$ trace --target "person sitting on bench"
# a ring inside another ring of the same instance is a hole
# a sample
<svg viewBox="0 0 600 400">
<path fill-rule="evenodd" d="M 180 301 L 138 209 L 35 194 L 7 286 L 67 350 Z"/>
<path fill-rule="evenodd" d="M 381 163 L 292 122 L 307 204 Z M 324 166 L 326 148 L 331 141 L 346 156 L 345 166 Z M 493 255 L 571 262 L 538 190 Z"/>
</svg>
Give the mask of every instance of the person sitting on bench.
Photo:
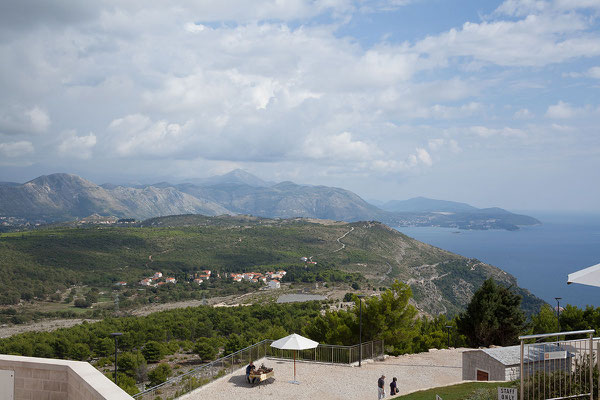
<svg viewBox="0 0 600 400">
<path fill-rule="evenodd" d="M 246 368 L 246 376 L 248 383 L 254 383 L 254 382 L 256 378 L 252 378 L 252 382 L 250 379 L 250 373 L 254 371 L 255 369 L 255 367 L 252 360 Z"/>
</svg>

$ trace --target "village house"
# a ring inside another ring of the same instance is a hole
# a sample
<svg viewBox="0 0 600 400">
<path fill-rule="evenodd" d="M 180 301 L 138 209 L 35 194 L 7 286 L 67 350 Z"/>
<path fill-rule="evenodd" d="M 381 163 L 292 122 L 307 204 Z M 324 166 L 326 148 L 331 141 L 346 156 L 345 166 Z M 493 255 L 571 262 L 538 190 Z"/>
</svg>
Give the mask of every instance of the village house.
<svg viewBox="0 0 600 400">
<path fill-rule="evenodd" d="M 269 289 L 280 289 L 281 286 L 279 281 L 277 280 L 272 280 L 270 281 L 269 281 L 267 285 L 268 285 Z"/>
<path fill-rule="evenodd" d="M 153 275 L 153 279 L 158 279 L 162 277 L 164 275 L 160 272 L 157 272 Z"/>
<path fill-rule="evenodd" d="M 166 284 L 167 283 L 171 283 L 175 284 L 176 283 L 176 279 L 171 277 L 169 277 L 165 279 Z"/>
<path fill-rule="evenodd" d="M 151 286 L 152 284 L 152 279 L 150 278 L 145 278 L 140 281 L 140 285 L 145 286 Z"/>
</svg>

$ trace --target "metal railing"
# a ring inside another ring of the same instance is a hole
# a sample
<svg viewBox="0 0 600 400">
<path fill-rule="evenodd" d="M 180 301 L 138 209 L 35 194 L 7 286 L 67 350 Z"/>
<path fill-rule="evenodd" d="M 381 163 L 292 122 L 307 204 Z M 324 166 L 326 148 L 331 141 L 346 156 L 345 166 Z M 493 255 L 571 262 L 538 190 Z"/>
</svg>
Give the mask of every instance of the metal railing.
<svg viewBox="0 0 600 400">
<path fill-rule="evenodd" d="M 557 399 L 580 399 L 587 398 L 593 400 L 594 394 L 593 376 L 594 372 L 594 358 L 598 359 L 598 354 L 594 355 L 594 348 L 600 353 L 600 338 L 593 338 L 594 330 L 575 331 L 534 335 L 520 336 L 520 400 Z M 551 337 L 556 337 L 556 341 L 546 342 L 537 342 Z M 583 336 L 586 338 L 566 340 L 569 336 Z M 524 343 L 535 339 L 536 343 Z M 565 340 L 558 339 L 563 336 Z"/>
<path fill-rule="evenodd" d="M 172 378 L 163 383 L 147 389 L 133 396 L 135 399 L 152 400 L 159 396 L 163 399 L 176 398 L 210 382 L 244 367 L 252 360 L 258 360 L 262 358 L 290 359 L 294 357 L 294 351 L 277 349 L 270 346 L 273 340 L 267 339 L 231 354 L 191 370 L 181 375 Z M 359 361 L 359 345 L 345 346 L 319 344 L 316 348 L 312 349 L 297 351 L 296 360 L 321 363 L 350 365 Z M 362 359 L 382 359 L 384 355 L 384 344 L 383 340 L 362 343 Z"/>
</svg>

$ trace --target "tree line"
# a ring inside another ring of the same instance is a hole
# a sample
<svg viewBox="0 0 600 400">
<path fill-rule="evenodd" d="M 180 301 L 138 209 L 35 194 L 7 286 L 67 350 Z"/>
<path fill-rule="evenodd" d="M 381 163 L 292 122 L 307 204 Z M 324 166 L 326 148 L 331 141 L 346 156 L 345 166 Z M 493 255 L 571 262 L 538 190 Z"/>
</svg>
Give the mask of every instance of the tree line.
<svg viewBox="0 0 600 400">
<path fill-rule="evenodd" d="M 216 308 L 205 306 L 159 312 L 145 317 L 107 318 L 100 322 L 83 324 L 50 332 L 29 332 L 0 340 L 0 353 L 51 358 L 60 358 L 89 361 L 101 369 L 112 365 L 112 355 L 115 349 L 111 333 L 122 332 L 119 343 L 120 385 L 133 394 L 136 390 L 135 383 L 155 384 L 165 380 L 173 372 L 167 363 L 159 363 L 175 353 L 192 355 L 206 361 L 232 353 L 264 339 L 278 339 L 290 333 L 300 333 L 321 343 L 344 345 L 358 344 L 360 314 L 362 309 L 362 341 L 384 339 L 387 354 L 401 354 L 425 351 L 431 348 L 445 348 L 451 346 L 480 346 L 517 344 L 519 334 L 555 332 L 555 312 L 547 304 L 528 321 L 520 307 L 520 296 L 489 279 L 475 293 L 466 310 L 450 319 L 443 315 L 434 317 L 420 316 L 415 307 L 409 303 L 413 293 L 408 285 L 397 282 L 379 295 L 360 299 L 353 295 L 354 305 L 348 309 L 330 309 L 330 304 L 325 302 L 312 302 L 285 304 L 259 304 L 229 308 Z M 561 330 L 596 329 L 600 327 L 600 308 L 567 306 L 561 315 Z"/>
</svg>

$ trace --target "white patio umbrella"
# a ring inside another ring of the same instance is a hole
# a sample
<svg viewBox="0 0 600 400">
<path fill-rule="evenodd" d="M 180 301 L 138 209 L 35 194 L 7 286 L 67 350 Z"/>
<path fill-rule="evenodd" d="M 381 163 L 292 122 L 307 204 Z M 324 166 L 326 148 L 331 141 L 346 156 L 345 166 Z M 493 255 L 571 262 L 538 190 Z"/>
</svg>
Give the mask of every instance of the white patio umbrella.
<svg viewBox="0 0 600 400">
<path fill-rule="evenodd" d="M 296 379 L 296 364 L 295 366 L 296 352 L 299 350 L 303 350 L 307 349 L 316 348 L 319 343 L 315 341 L 309 339 L 297 334 L 292 334 L 290 335 L 275 341 L 271 344 L 271 348 L 272 347 L 284 350 L 294 350 L 294 379 L 291 383 L 300 384 Z"/>
<path fill-rule="evenodd" d="M 575 272 L 568 275 L 568 279 L 567 283 L 570 284 L 575 283 L 587 285 L 600 287 L 600 263 L 592 266 Z"/>
</svg>

